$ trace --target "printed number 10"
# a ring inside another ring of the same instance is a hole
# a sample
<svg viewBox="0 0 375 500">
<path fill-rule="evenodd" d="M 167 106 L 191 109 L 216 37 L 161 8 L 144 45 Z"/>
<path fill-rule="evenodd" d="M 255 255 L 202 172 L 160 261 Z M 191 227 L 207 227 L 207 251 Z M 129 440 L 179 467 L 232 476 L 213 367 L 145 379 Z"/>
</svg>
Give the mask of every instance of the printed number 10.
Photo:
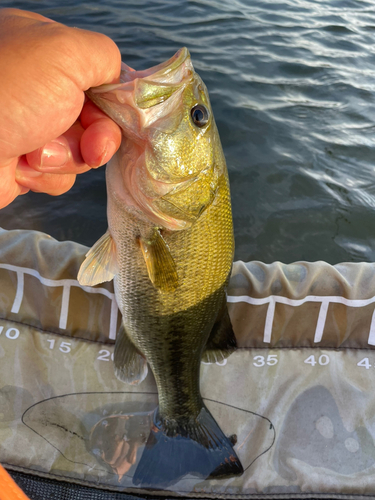
<svg viewBox="0 0 375 500">
<path fill-rule="evenodd" d="M 5 335 L 8 339 L 12 339 L 13 340 L 18 338 L 20 333 L 18 329 L 14 328 L 10 328 L 6 331 Z M 0 334 L 1 334 L 4 328 L 3 326 L 0 326 Z"/>
</svg>

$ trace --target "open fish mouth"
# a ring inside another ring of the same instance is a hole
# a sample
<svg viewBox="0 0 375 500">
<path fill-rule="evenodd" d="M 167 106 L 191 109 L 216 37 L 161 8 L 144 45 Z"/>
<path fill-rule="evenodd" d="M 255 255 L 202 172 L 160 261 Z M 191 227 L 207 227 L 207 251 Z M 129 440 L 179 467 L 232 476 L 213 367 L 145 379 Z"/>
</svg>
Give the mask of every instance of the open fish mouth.
<svg viewBox="0 0 375 500">
<path fill-rule="evenodd" d="M 120 81 L 123 82 L 132 81 L 138 78 L 141 79 L 149 79 L 152 75 L 152 81 L 156 81 L 162 83 L 174 83 L 177 81 L 181 81 L 181 74 L 186 69 L 190 70 L 193 74 L 193 68 L 190 59 L 190 55 L 187 48 L 183 47 L 176 52 L 170 59 L 164 62 L 145 70 L 135 70 L 124 63 L 122 63 L 122 68 L 120 77 Z M 183 67 L 184 63 L 186 67 Z"/>
<path fill-rule="evenodd" d="M 101 102 L 103 93 L 112 93 L 112 100 L 110 95 L 106 95 L 110 100 L 125 104 L 126 98 L 125 93 L 135 89 L 135 102 L 137 106 L 143 109 L 148 108 L 165 101 L 176 91 L 176 84 L 180 85 L 194 77 L 194 69 L 190 57 L 189 51 L 184 47 L 167 61 L 146 70 L 135 70 L 124 63 L 121 66 L 121 71 L 118 83 L 108 84 L 89 89 L 85 92 L 93 102 L 97 102 L 99 107 L 102 107 Z"/>
</svg>

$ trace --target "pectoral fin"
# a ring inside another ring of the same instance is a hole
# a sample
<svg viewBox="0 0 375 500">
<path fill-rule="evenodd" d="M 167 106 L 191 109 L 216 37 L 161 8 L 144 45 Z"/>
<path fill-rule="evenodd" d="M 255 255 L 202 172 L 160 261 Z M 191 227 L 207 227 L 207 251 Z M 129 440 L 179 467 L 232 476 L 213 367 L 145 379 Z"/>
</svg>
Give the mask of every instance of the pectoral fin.
<svg viewBox="0 0 375 500">
<path fill-rule="evenodd" d="M 117 335 L 114 353 L 114 358 L 115 374 L 118 379 L 132 385 L 136 385 L 142 382 L 146 378 L 148 371 L 147 363 L 146 360 L 133 344 L 127 334 L 123 325 L 122 324 Z"/>
<path fill-rule="evenodd" d="M 178 285 L 178 276 L 175 263 L 168 247 L 158 229 L 155 229 L 150 238 L 140 238 L 139 242 L 146 265 L 149 277 L 154 286 L 161 291 L 165 291 L 169 292 L 175 290 Z"/>
<path fill-rule="evenodd" d="M 225 294 L 223 300 L 223 305 L 220 311 L 217 319 L 210 334 L 210 336 L 207 342 L 205 352 L 203 353 L 202 360 L 207 363 L 211 363 L 220 362 L 227 358 L 232 353 L 236 350 L 237 344 L 227 307 Z"/>
<path fill-rule="evenodd" d="M 118 269 L 115 244 L 108 230 L 93 246 L 88 252 L 85 259 L 80 268 L 77 279 L 81 285 L 92 286 L 103 282 L 112 280 L 114 276 L 118 273 Z"/>
</svg>

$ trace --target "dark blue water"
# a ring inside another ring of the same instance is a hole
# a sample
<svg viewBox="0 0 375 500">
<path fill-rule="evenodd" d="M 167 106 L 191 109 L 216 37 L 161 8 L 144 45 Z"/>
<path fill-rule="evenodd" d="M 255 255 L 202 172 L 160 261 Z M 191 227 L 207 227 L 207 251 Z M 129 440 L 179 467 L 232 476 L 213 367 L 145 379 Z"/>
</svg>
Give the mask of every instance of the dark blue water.
<svg viewBox="0 0 375 500">
<path fill-rule="evenodd" d="M 237 259 L 271 261 L 322 260 L 332 263 L 343 261 L 375 261 L 375 255 L 375 46 L 375 9 L 372 1 L 350 0 L 315 1 L 311 0 L 217 0 L 132 0 L 103 0 L 91 2 L 44 0 L 4 2 L 0 0 L 0 5 L 33 10 L 68 25 L 102 32 L 114 39 L 120 47 L 124 61 L 139 70 L 168 59 L 182 46 L 189 47 L 195 67 L 208 87 L 228 166 L 231 184 Z M 69 193 L 58 198 L 32 193 L 22 197 L 0 213 L 0 226 L 7 228 L 29 228 L 44 231 L 61 240 L 71 239 L 91 246 L 106 230 L 104 169 L 83 174 Z"/>
</svg>

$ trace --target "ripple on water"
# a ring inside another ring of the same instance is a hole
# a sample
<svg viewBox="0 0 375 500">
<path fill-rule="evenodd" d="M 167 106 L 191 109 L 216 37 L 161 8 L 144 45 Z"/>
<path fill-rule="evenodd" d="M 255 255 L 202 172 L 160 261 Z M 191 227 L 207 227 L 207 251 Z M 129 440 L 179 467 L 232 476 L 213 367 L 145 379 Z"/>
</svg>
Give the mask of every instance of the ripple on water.
<svg viewBox="0 0 375 500">
<path fill-rule="evenodd" d="M 100 0 L 78 4 L 72 0 L 62 3 L 57 0 L 13 1 L 12 6 L 36 11 L 72 26 L 101 31 L 118 42 L 124 61 L 139 70 L 168 59 L 180 46 L 187 46 L 191 52 L 195 66 L 208 86 L 230 173 L 236 241 L 236 257 L 245 260 L 284 261 L 324 259 L 334 264 L 340 261 L 374 260 L 372 235 L 375 220 L 374 153 L 375 81 L 373 38 L 375 14 L 372 1 L 342 0 L 335 2 L 279 0 L 191 0 L 187 3 L 176 0 Z M 57 199 L 35 194 L 25 196 L 0 213 L 0 227 L 23 227 L 43 230 L 61 239 L 69 238 L 90 245 L 105 231 L 105 191 L 102 186 L 103 177 L 93 172 L 80 177 L 71 193 Z"/>
</svg>

